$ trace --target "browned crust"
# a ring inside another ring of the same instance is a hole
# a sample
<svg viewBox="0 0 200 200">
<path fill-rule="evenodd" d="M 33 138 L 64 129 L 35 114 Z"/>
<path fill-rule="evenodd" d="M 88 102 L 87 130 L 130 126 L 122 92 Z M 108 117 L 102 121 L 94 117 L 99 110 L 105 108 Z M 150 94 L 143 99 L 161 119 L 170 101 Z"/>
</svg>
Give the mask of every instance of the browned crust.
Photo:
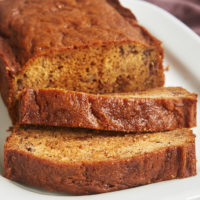
<svg viewBox="0 0 200 200">
<path fill-rule="evenodd" d="M 54 163 L 48 160 L 44 160 L 26 153 L 10 150 L 5 147 L 4 154 L 4 175 L 6 178 L 28 184 L 34 186 L 41 187 L 53 191 L 65 192 L 77 194 L 86 194 L 101 193 L 124 189 L 132 187 L 156 182 L 178 178 L 182 178 L 196 175 L 196 167 L 195 146 L 194 142 L 180 146 L 173 146 L 165 148 L 155 152 L 147 153 L 143 155 L 133 157 L 128 159 L 120 160 L 96 162 L 89 163 L 85 162 L 79 163 L 64 164 Z"/>
<path fill-rule="evenodd" d="M 136 17 L 129 9 L 122 6 L 121 5 L 119 1 L 120 0 L 106 0 L 109 4 L 119 12 L 125 19 L 130 20 L 129 22 L 132 23 L 137 23 L 137 21 Z"/>
<path fill-rule="evenodd" d="M 2 98 L 6 106 L 8 107 L 9 113 L 12 119 L 15 119 L 15 114 L 13 106 L 13 97 L 14 93 L 13 88 L 13 78 L 19 69 L 19 64 L 15 61 L 15 57 L 10 47 L 6 41 L 2 38 L 0 36 L 0 90 Z"/>
<path fill-rule="evenodd" d="M 134 26 L 138 26 L 141 30 L 141 32 L 146 39 L 148 38 L 148 42 L 152 45 L 155 45 L 159 49 L 161 57 L 161 61 L 163 59 L 164 53 L 163 48 L 160 46 L 162 42 L 155 37 L 150 33 L 149 32 L 146 28 L 142 26 L 137 23 L 137 19 L 135 15 L 134 15 L 130 9 L 124 7 L 120 4 L 119 0 L 107 0 L 107 2 L 117 10 L 120 14 L 122 16 L 132 25 Z M 162 68 L 162 61 L 160 64 L 160 68 Z"/>
<path fill-rule="evenodd" d="M 15 105 L 16 99 L 15 87 L 13 82 L 14 76 L 22 70 L 27 67 L 27 62 L 32 62 L 32 60 L 38 56 L 42 55 L 42 53 L 38 52 L 31 57 L 26 61 L 24 65 L 20 65 L 16 60 L 17 57 L 19 57 L 18 52 L 19 49 L 16 48 L 12 45 L 16 42 L 10 41 L 9 37 L 5 36 L 5 34 L 1 34 L 0 39 L 0 89 L 2 97 L 5 103 L 8 107 L 11 118 L 14 124 L 16 121 L 16 103 Z M 145 38 L 147 45 L 151 45 L 156 47 L 159 52 L 161 57 L 159 63 L 159 69 L 162 69 L 163 49 L 161 46 L 161 42 L 156 38 L 149 33 L 146 29 L 138 24 L 135 17 L 130 10 L 121 6 L 118 0 L 107 0 L 108 3 L 116 9 L 121 16 L 133 26 L 140 29 L 141 35 Z M 3 6 L 5 2 L 5 7 L 8 9 L 13 6 L 17 6 L 21 3 L 17 1 L 11 2 L 7 1 L 2 3 Z M 2 20 L 9 20 L 9 15 L 6 14 L 6 17 L 3 17 L 5 13 L 5 9 L 1 5 L 2 13 Z M 161 73 L 160 86 L 164 85 L 164 74 Z M 87 45 L 78 46 L 74 45 L 74 48 L 87 48 Z M 65 49 L 61 48 L 56 50 L 60 51 L 69 50 L 71 49 L 67 46 Z M 49 51 L 43 52 L 43 54 L 51 53 L 55 50 L 50 49 Z M 108 40 L 107 43 L 102 43 L 102 45 L 107 45 L 113 42 Z M 114 41 L 117 43 L 123 42 L 121 41 Z M 90 44 L 93 45 L 100 45 L 98 44 Z M 125 43 L 130 41 L 126 40 Z M 21 1 L 22 4 L 25 1 Z M 2 27 L 4 27 L 4 24 L 2 24 Z"/>
<path fill-rule="evenodd" d="M 16 55 L 18 61 L 23 65 L 30 59 L 39 55 L 43 55 L 52 51 L 56 51 L 60 49 L 64 49 L 77 48 L 84 46 L 89 46 L 96 43 L 102 44 L 106 43 L 114 43 L 118 41 L 124 42 L 129 41 L 138 41 L 143 44 L 149 46 L 157 46 L 161 53 L 163 50 L 158 39 L 154 37 L 144 28 L 138 24 L 135 17 L 130 10 L 121 6 L 118 0 L 101 0 L 93 2 L 89 0 L 78 2 L 73 3 L 67 0 L 63 1 L 63 5 L 67 6 L 68 10 L 72 8 L 70 6 L 78 7 L 83 4 L 83 9 L 87 12 L 91 12 L 90 7 L 91 2 L 92 4 L 92 8 L 94 13 L 102 9 L 108 9 L 112 15 L 111 15 L 109 19 L 113 24 L 112 31 L 107 30 L 108 33 L 106 37 L 102 34 L 99 39 L 95 39 L 95 35 L 91 35 L 88 41 L 88 33 L 84 31 L 82 35 L 86 35 L 86 38 L 81 39 L 74 33 L 78 37 L 78 41 L 73 39 L 68 41 L 69 44 L 60 44 L 58 39 L 56 44 L 54 40 L 49 44 L 50 41 L 45 41 L 44 39 L 33 37 L 39 32 L 33 32 L 29 30 L 30 26 L 23 30 L 23 23 L 13 18 L 13 14 L 17 14 L 17 17 L 23 19 L 25 25 L 29 26 L 33 20 L 33 30 L 35 27 L 35 23 L 39 20 L 43 21 L 45 19 L 35 18 L 30 18 L 29 12 L 36 13 L 43 9 L 38 2 L 32 3 L 31 1 L 27 2 L 24 0 L 15 0 L 13 1 L 3 1 L 0 5 L 0 9 L 1 13 L 0 18 L 1 23 L 0 30 L 1 36 L 5 38 L 9 38 L 8 41 Z M 58 5 L 50 1 L 48 5 L 44 4 L 45 8 L 49 9 L 49 13 L 54 14 L 52 7 L 57 10 Z M 123 19 L 129 23 L 123 23 L 119 25 L 114 22 L 116 17 L 119 17 L 119 19 Z M 49 33 L 45 36 L 50 40 L 59 35 Z M 49 27 L 44 24 L 45 27 L 41 30 L 41 34 L 45 34 Z M 54 21 L 47 20 L 49 25 L 53 28 L 55 27 Z M 134 30 L 139 30 L 139 32 L 134 35 L 129 35 L 128 32 L 132 32 L 135 33 Z M 73 19 L 78 27 L 81 22 L 74 18 Z M 55 32 L 60 33 L 64 33 L 59 29 L 55 29 Z M 49 15 L 44 13 L 42 16 L 46 19 Z M 96 27 L 97 28 L 104 29 L 101 24 Z M 122 33 L 119 33 L 118 27 L 122 27 L 121 28 Z M 115 9 L 111 9 L 107 4 L 111 5 Z M 29 37 L 26 38 L 22 37 L 23 33 L 24 35 Z M 73 25 L 72 23 L 72 29 L 76 29 Z M 22 10 L 27 7 L 28 10 Z M 16 13 L 13 13 L 13 10 L 16 10 Z M 105 18 L 105 24 L 108 23 Z M 61 22 L 61 24 L 66 24 L 65 22 Z M 117 40 L 112 37 L 118 37 Z M 61 12 L 61 17 L 65 17 L 62 14 Z M 34 5 L 38 3 L 38 7 Z M 117 35 L 113 35 L 114 31 Z M 29 23 L 26 23 L 28 19 Z M 118 14 L 120 14 L 120 18 Z M 116 11 L 118 12 L 111 12 Z"/>
<path fill-rule="evenodd" d="M 19 115 L 19 124 L 45 125 L 54 126 L 79 127 L 102 130 L 133 132 L 139 131 L 141 132 L 158 131 L 173 130 L 179 128 L 187 128 L 196 126 L 196 108 L 197 98 L 196 94 L 192 94 L 181 88 L 162 88 L 162 90 L 166 90 L 172 93 L 176 93 L 178 91 L 183 91 L 184 95 L 181 96 L 175 95 L 169 98 L 165 97 L 155 98 L 151 98 L 151 91 L 157 91 L 159 94 L 160 88 L 151 90 L 146 93 L 150 96 L 147 98 L 141 97 L 138 92 L 138 97 L 110 95 L 94 95 L 85 93 L 54 89 L 38 89 L 40 90 L 27 89 L 22 92 L 19 97 L 19 105 L 18 109 Z"/>
</svg>

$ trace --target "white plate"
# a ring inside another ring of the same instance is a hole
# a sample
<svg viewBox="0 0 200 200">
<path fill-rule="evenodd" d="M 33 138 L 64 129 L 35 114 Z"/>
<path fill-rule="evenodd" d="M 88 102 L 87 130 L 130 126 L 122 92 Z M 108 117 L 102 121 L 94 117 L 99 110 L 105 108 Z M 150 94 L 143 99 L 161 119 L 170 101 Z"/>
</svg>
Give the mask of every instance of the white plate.
<svg viewBox="0 0 200 200">
<path fill-rule="evenodd" d="M 166 86 L 182 86 L 189 90 L 200 94 L 200 38 L 182 23 L 168 13 L 157 7 L 143 1 L 121 0 L 121 3 L 133 11 L 141 24 L 148 28 L 153 34 L 163 41 L 163 45 L 165 50 L 165 65 L 170 64 L 170 71 L 166 73 Z M 17 199 L 24 200 L 38 200 L 42 199 L 49 200 L 70 199 L 83 200 L 87 199 L 91 200 L 96 199 L 116 199 L 137 199 L 137 200 L 150 198 L 155 200 L 160 199 L 169 200 L 200 200 L 200 167 L 198 162 L 197 171 L 198 175 L 194 177 L 183 179 L 167 181 L 162 182 L 138 187 L 130 189 L 103 194 L 86 196 L 72 196 L 70 195 L 53 193 L 23 185 L 7 180 L 2 176 L 3 166 L 3 146 L 5 139 L 8 134 L 6 131 L 11 124 L 5 107 L 0 98 L 0 196 L 5 200 Z M 195 134 L 199 132 L 199 112 L 198 114 L 198 128 L 194 129 Z M 198 147 L 200 146 L 200 138 L 197 134 L 197 138 L 196 143 Z M 197 148 L 197 160 L 200 154 L 199 148 Z"/>
</svg>

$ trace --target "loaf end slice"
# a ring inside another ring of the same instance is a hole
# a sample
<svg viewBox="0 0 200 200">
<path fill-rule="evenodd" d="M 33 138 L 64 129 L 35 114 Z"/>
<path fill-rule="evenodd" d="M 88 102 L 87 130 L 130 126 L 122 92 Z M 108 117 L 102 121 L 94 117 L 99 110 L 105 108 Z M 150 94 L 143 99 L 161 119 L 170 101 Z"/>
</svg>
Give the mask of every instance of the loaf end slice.
<svg viewBox="0 0 200 200">
<path fill-rule="evenodd" d="M 177 178 L 182 178 L 196 175 L 195 138 L 191 130 L 183 129 L 172 131 L 147 134 L 126 134 L 120 133 L 117 135 L 109 131 L 106 135 L 96 131 L 73 129 L 38 129 L 34 128 L 22 129 L 14 128 L 11 135 L 6 140 L 4 152 L 4 176 L 12 180 L 47 189 L 52 191 L 63 192 L 78 194 L 86 194 L 101 193 L 129 188 L 137 186 Z"/>
<path fill-rule="evenodd" d="M 188 128 L 196 126 L 196 111 L 197 95 L 189 92 L 182 88 L 178 87 L 168 87 L 164 88 L 157 88 L 142 92 L 132 93 L 119 93 L 103 95 L 97 95 L 71 91 L 56 89 L 40 89 L 36 90 L 32 89 L 25 89 L 19 96 L 19 107 L 18 105 L 19 124 L 34 125 L 62 126 L 87 128 L 101 130 L 132 132 L 153 132 L 172 130 L 179 128 Z"/>
</svg>

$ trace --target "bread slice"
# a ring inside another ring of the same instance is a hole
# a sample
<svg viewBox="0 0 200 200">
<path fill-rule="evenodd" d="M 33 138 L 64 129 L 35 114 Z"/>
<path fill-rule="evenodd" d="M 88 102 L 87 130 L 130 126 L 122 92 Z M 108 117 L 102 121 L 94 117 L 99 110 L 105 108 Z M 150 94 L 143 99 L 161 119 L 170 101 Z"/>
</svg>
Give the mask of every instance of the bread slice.
<svg viewBox="0 0 200 200">
<path fill-rule="evenodd" d="M 182 129 L 166 132 L 139 134 L 128 134 L 122 133 L 117 135 L 111 132 L 103 133 L 95 131 L 68 128 L 58 129 L 53 128 L 49 129 L 23 128 L 14 128 L 11 135 L 7 139 L 4 151 L 4 176 L 12 180 L 48 189 L 48 190 L 78 194 L 85 194 L 100 193 L 124 189 L 136 186 L 177 178 L 182 178 L 195 175 L 196 171 L 195 144 L 195 137 L 190 129 Z"/>
<path fill-rule="evenodd" d="M 27 89 L 22 92 L 19 97 L 19 105 L 18 109 L 19 115 L 19 124 L 45 125 L 56 126 L 78 127 L 94 129 L 131 132 L 147 132 L 171 130 L 178 129 L 176 128 L 192 127 L 196 126 L 196 110 L 197 94 L 191 93 L 180 87 L 167 87 L 165 88 L 157 88 L 142 92 L 119 94 L 95 95 L 91 94 L 57 89 L 40 89 L 36 90 L 32 89 Z"/>
<path fill-rule="evenodd" d="M 138 24 L 134 15 L 127 9 L 122 7 L 117 0 L 95 0 L 73 1 L 69 0 L 55 1 L 49 1 L 48 4 L 44 1 L 19 0 L 17 1 L 0 1 L 0 89 L 4 100 L 9 108 L 12 119 L 14 120 L 15 116 L 14 112 L 17 93 L 28 86 L 35 89 L 42 88 L 58 88 L 93 93 L 129 92 L 136 90 L 143 90 L 164 85 L 164 77 L 162 64 L 163 52 L 160 41 L 154 37 L 143 27 Z"/>
</svg>

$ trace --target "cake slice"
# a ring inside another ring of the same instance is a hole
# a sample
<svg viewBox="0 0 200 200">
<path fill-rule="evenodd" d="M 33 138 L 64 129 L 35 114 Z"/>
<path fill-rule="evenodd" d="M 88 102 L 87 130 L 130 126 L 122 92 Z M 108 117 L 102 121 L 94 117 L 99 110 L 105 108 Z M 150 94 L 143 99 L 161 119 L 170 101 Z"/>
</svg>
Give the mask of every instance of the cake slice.
<svg viewBox="0 0 200 200">
<path fill-rule="evenodd" d="M 57 88 L 83 92 L 96 93 L 128 92 L 136 90 L 143 90 L 164 85 L 164 77 L 162 64 L 163 56 L 163 50 L 161 46 L 161 42 L 149 33 L 144 27 L 140 26 L 131 11 L 121 6 L 118 0 L 90 0 L 78 1 L 72 0 L 52 1 L 26 0 L 9 0 L 0 2 L 0 88 L 2 96 L 9 109 L 11 117 L 15 121 L 15 108 L 18 92 L 27 87 L 36 89 L 41 88 Z"/>
<path fill-rule="evenodd" d="M 18 124 L 24 124 L 58 126 L 77 127 L 115 131 L 134 132 L 147 132 L 171 130 L 187 127 L 187 128 L 196 126 L 196 112 L 197 94 L 191 93 L 180 87 L 167 87 L 165 88 L 157 88 L 142 92 L 121 94 L 114 93 L 105 95 L 99 95 L 56 89 L 40 89 L 36 90 L 32 89 L 27 89 L 22 92 L 19 97 L 19 104 L 18 109 L 19 117 Z"/>
<path fill-rule="evenodd" d="M 41 129 L 31 128 L 14 128 L 11 135 L 6 140 L 4 152 L 4 176 L 12 180 L 43 188 L 53 191 L 65 192 L 77 194 L 84 194 L 101 193 L 129 188 L 137 186 L 167 180 L 192 176 L 196 174 L 195 141 L 195 137 L 190 129 L 181 129 L 167 132 L 163 132 L 142 134 L 128 134 L 122 133 L 114 134 L 111 132 L 103 133 L 95 131 L 76 129 L 62 128 Z"/>
</svg>

